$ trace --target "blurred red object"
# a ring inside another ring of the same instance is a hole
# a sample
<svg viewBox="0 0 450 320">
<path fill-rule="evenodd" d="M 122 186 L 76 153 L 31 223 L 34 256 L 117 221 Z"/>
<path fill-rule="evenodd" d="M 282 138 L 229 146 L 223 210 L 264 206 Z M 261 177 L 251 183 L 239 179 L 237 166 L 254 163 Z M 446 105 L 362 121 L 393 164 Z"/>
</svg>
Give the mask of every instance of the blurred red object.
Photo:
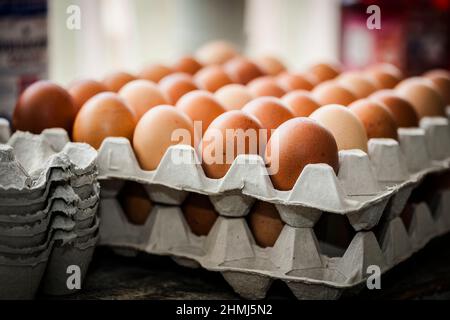
<svg viewBox="0 0 450 320">
<path fill-rule="evenodd" d="M 360 68 L 379 62 L 387 62 L 395 64 L 404 71 L 406 75 L 415 75 L 434 68 L 450 68 L 450 0 L 401 0 L 397 1 L 379 0 L 342 1 L 342 24 L 341 59 L 345 67 L 349 69 Z M 367 22 L 373 11 L 368 12 L 368 6 L 375 5 L 379 6 L 380 29 L 369 29 Z"/>
</svg>

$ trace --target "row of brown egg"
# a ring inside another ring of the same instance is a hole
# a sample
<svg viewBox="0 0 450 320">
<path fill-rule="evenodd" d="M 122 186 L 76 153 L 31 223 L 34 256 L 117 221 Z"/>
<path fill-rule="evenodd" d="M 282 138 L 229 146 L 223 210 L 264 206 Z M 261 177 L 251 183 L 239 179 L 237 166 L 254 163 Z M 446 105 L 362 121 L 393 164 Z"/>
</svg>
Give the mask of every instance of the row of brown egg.
<svg viewBox="0 0 450 320">
<path fill-rule="evenodd" d="M 397 138 L 397 127 L 415 127 L 422 116 L 445 116 L 445 103 L 449 104 L 450 75 L 445 71 L 433 71 L 421 78 L 403 79 L 401 72 L 391 65 L 378 65 L 359 72 L 340 72 L 338 67 L 325 64 L 315 65 L 303 73 L 288 72 L 282 63 L 272 56 L 252 60 L 238 55 L 234 49 L 224 43 L 214 43 L 199 50 L 195 57 L 182 57 L 173 66 L 153 65 L 145 68 L 138 78 L 122 72 L 109 75 L 101 82 L 90 80 L 77 81 L 69 87 L 68 94 L 64 89 L 48 82 L 40 82 L 27 89 L 20 99 L 14 117 L 14 124 L 17 129 L 39 132 L 46 127 L 63 127 L 70 131 L 73 123 L 73 140 L 89 143 L 98 149 L 105 137 L 116 136 L 126 137 L 131 141 L 141 167 L 146 170 L 155 170 L 167 148 L 175 143 L 171 135 L 174 130 L 182 128 L 194 134 L 193 121 L 202 121 L 203 127 L 201 143 L 204 148 L 218 141 L 212 130 L 241 129 L 275 129 L 278 153 L 271 155 L 272 141 L 268 141 L 267 147 L 256 150 L 269 163 L 277 159 L 280 170 L 271 176 L 275 189 L 290 190 L 306 164 L 313 163 L 327 163 L 338 171 L 338 150 L 353 149 L 367 150 L 367 141 L 371 138 Z M 210 178 L 221 178 L 227 173 L 230 163 L 214 163 L 205 160 L 202 167 Z M 260 203 L 262 217 L 257 216 L 250 221 L 271 221 L 275 226 L 280 224 L 275 208 L 269 209 Z M 184 142 L 196 147 L 193 140 Z M 222 46 L 223 52 L 213 52 Z M 202 154 L 203 159 L 207 160 L 208 155 Z M 258 235 L 258 228 L 251 227 Z M 249 153 L 248 145 L 243 153 Z M 203 220 L 196 216 L 195 221 Z"/>
</svg>

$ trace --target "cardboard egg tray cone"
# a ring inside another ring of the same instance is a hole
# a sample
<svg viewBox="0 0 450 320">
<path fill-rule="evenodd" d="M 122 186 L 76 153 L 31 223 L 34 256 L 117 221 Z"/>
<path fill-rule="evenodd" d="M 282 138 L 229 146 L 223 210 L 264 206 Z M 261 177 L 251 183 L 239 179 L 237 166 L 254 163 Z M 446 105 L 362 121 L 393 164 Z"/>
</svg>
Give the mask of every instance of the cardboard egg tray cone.
<svg viewBox="0 0 450 320">
<path fill-rule="evenodd" d="M 421 128 L 399 129 L 399 142 L 388 139 L 370 139 L 368 155 L 358 150 L 340 151 L 340 170 L 337 176 L 329 165 L 317 164 L 306 166 L 291 192 L 274 190 L 262 159 L 257 156 L 242 155 L 237 158 L 224 178 L 217 180 L 206 178 L 197 155 L 193 148 L 186 146 L 176 146 L 169 148 L 157 169 L 152 172 L 141 170 L 128 140 L 120 138 L 107 138 L 100 149 L 98 157 L 99 175 L 102 190 L 100 212 L 101 217 L 100 244 L 172 257 L 180 264 L 191 267 L 201 266 L 209 270 L 220 272 L 237 293 L 246 298 L 257 299 L 264 297 L 272 282 L 277 279 L 284 281 L 299 299 L 337 299 L 345 291 L 356 291 L 363 287 L 369 275 L 367 267 L 376 265 L 384 272 L 410 256 L 425 245 L 430 239 L 450 230 L 450 191 L 442 192 L 436 211 L 432 213 L 425 203 L 414 206 L 410 227 L 406 228 L 400 216 L 412 192 L 427 175 L 450 170 L 450 134 L 448 120 L 443 118 L 428 118 L 421 120 Z M 275 205 L 285 225 L 273 248 L 261 248 L 256 244 L 245 218 L 255 200 L 270 202 Z M 338 256 L 329 255 L 317 238 L 313 228 L 324 212 L 346 217 L 356 233 L 347 248 Z M 220 216 L 207 236 L 198 237 L 192 233 L 179 207 L 190 192 L 207 194 Z M 142 183 L 153 203 L 162 204 L 154 206 L 145 225 L 139 226 L 129 222 L 116 198 L 126 180 Z M 381 232 L 374 232 L 375 227 L 381 228 Z"/>
<path fill-rule="evenodd" d="M 96 151 L 88 145 L 70 143 L 66 132 L 61 129 L 49 129 L 39 135 L 17 132 L 7 140 L 7 144 L 0 144 L 0 299 L 32 299 L 40 287 L 44 293 L 56 295 L 73 293 L 66 283 L 68 277 L 67 268 L 76 265 L 83 280 L 92 257 L 98 237 L 99 222 L 96 214 L 99 203 L 100 189 L 97 180 Z"/>
</svg>

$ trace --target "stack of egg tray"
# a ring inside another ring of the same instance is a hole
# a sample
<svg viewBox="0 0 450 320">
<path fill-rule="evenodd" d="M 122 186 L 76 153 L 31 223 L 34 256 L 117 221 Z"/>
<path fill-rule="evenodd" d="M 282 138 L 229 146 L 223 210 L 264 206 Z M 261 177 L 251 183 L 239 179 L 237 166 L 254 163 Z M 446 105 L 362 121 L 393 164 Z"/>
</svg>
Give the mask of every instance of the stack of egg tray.
<svg viewBox="0 0 450 320">
<path fill-rule="evenodd" d="M 450 189 L 436 189 L 437 201 L 431 206 L 424 201 L 413 205 L 410 222 L 406 225 L 401 215 L 413 192 L 430 176 L 444 176 L 450 167 L 450 132 L 448 118 L 423 118 L 419 128 L 399 129 L 399 140 L 383 139 L 370 139 L 367 154 L 359 150 L 340 151 L 340 168 L 337 176 L 327 164 L 313 164 L 306 166 L 291 191 L 279 191 L 274 189 L 262 159 L 254 155 L 241 155 L 234 162 L 226 176 L 217 180 L 206 177 L 195 150 L 188 146 L 174 146 L 169 148 L 156 171 L 145 171 L 140 168 L 129 141 L 121 138 L 109 138 L 104 141 L 98 154 L 99 180 L 102 188 L 101 199 L 100 244 L 115 248 L 120 252 L 131 254 L 138 252 L 169 256 L 185 267 L 202 267 L 208 270 L 219 272 L 238 294 L 245 298 L 254 299 L 264 298 L 274 280 L 284 281 L 298 299 L 337 299 L 343 294 L 355 294 L 365 287 L 371 275 L 370 266 L 377 266 L 383 274 L 425 246 L 432 239 L 450 231 Z M 285 225 L 274 246 L 263 248 L 257 245 L 246 221 L 246 216 L 256 200 L 268 202 L 275 205 Z M 181 205 L 190 192 L 207 195 L 220 215 L 207 236 L 198 236 L 192 233 L 184 217 Z M 118 195 L 126 181 L 134 181 L 143 185 L 151 201 L 156 203 L 144 225 L 135 225 L 129 222 L 118 200 Z M 323 243 L 317 239 L 314 227 L 321 216 L 325 214 L 344 218 L 354 231 L 354 236 L 346 247 L 337 253 L 333 243 Z"/>
<path fill-rule="evenodd" d="M 72 293 L 80 287 L 92 257 L 98 238 L 99 221 L 97 215 L 100 196 L 100 190 L 97 180 L 98 173 L 96 163 L 97 152 L 88 145 L 70 143 L 66 132 L 61 129 L 46 130 L 40 136 L 17 131 L 9 140 L 6 121 L 0 124 L 0 139 L 6 144 L 0 144 L 0 299 L 32 299 L 39 290 L 48 295 L 62 295 Z"/>
</svg>

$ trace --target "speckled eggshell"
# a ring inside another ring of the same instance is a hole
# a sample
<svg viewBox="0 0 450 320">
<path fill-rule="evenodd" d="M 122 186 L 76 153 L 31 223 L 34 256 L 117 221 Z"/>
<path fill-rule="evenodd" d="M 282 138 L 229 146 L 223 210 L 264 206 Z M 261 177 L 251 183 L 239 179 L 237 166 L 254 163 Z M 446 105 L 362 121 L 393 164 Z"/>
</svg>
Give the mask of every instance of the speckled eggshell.
<svg viewBox="0 0 450 320">
<path fill-rule="evenodd" d="M 397 131 L 398 127 L 391 112 L 383 105 L 377 102 L 366 99 L 362 99 L 352 103 L 349 107 L 350 111 L 354 113 L 358 117 L 365 127 L 368 139 L 377 138 L 389 138 L 397 140 L 398 136 Z"/>
<path fill-rule="evenodd" d="M 331 132 L 312 119 L 298 117 L 287 121 L 280 126 L 272 135 L 267 145 L 265 153 L 265 159 L 272 182 L 276 189 L 286 191 L 292 189 L 304 168 L 307 164 L 324 163 L 330 165 L 337 174 L 339 163 L 337 144 Z"/>
</svg>

